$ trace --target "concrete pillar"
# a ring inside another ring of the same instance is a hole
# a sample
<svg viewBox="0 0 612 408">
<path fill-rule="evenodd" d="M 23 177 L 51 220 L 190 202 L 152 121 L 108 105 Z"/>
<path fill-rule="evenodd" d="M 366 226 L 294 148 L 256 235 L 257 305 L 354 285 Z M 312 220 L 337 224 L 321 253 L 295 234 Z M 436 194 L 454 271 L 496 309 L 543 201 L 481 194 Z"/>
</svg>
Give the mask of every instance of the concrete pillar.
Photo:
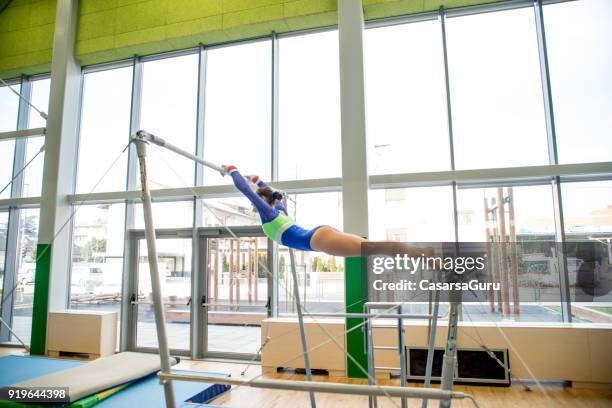
<svg viewBox="0 0 612 408">
<path fill-rule="evenodd" d="M 45 143 L 45 154 L 41 200 L 40 217 L 32 327 L 31 348 L 32 354 L 44 354 L 46 350 L 47 311 L 64 309 L 67 305 L 69 289 L 71 219 L 71 208 L 66 197 L 74 191 L 76 153 L 80 95 L 80 66 L 74 57 L 74 47 L 78 4 L 78 0 L 57 0 L 57 6 L 51 74 L 50 100 Z"/>
<path fill-rule="evenodd" d="M 343 226 L 345 231 L 364 237 L 368 236 L 368 187 L 364 76 L 364 57 L 363 42 L 364 20 L 361 0 L 338 0 L 339 55 L 340 75 L 342 166 Z M 356 312 L 363 312 L 363 305 L 367 296 L 367 277 L 361 270 L 362 257 L 347 257 L 345 261 L 345 301 L 347 313 Z M 347 358 L 347 376 L 365 378 L 364 368 L 367 367 L 367 358 L 364 349 L 364 333 L 358 329 L 350 331 L 346 335 L 347 353 L 353 358 Z M 347 330 L 363 323 L 363 319 L 347 319 L 346 326 Z"/>
</svg>

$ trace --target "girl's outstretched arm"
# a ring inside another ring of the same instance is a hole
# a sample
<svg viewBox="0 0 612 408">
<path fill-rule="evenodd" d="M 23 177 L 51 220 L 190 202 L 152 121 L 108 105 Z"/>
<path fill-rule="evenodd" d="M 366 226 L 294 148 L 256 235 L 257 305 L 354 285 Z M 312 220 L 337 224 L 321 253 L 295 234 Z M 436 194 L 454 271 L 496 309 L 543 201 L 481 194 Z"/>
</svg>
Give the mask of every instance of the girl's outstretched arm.
<svg viewBox="0 0 612 408">
<path fill-rule="evenodd" d="M 270 186 L 258 177 L 260 176 L 255 175 L 248 175 L 244 177 L 259 188 L 264 188 Z M 275 200 L 274 208 L 283 213 L 286 215 L 288 215 L 287 211 L 282 201 L 277 199 L 278 200 Z"/>
<path fill-rule="evenodd" d="M 246 179 L 240 174 L 235 166 L 229 165 L 223 166 L 227 173 L 231 176 L 235 186 L 242 194 L 246 196 L 259 213 L 263 223 L 270 221 L 276 217 L 279 213 L 277 209 L 271 206 L 254 192 L 249 185 Z"/>
</svg>

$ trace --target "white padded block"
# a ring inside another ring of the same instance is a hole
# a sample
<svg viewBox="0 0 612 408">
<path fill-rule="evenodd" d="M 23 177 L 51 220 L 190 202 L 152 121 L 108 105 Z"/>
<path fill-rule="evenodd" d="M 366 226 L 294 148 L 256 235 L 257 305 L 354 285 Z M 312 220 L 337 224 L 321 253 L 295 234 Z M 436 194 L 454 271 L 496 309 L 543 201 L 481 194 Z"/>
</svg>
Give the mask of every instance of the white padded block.
<svg viewBox="0 0 612 408">
<path fill-rule="evenodd" d="M 160 356 L 156 354 L 125 352 L 96 360 L 87 364 L 58 372 L 34 378 L 14 385 L 16 387 L 68 387 L 71 402 L 107 389 L 122 384 L 144 377 L 160 370 Z M 178 361 L 173 358 L 171 364 L 175 365 Z"/>
</svg>

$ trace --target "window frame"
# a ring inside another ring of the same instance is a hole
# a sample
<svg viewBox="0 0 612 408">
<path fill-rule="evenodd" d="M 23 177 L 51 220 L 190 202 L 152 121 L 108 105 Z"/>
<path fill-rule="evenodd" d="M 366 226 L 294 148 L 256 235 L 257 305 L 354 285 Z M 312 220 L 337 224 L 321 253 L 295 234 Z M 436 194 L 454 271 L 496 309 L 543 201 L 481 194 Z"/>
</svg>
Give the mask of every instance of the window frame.
<svg viewBox="0 0 612 408">
<path fill-rule="evenodd" d="M 452 111 L 448 109 L 451 170 L 445 171 L 376 175 L 369 175 L 367 181 L 371 189 L 440 186 L 453 186 L 455 223 L 457 227 L 456 192 L 458 188 L 483 186 L 553 185 L 553 191 L 557 237 L 561 242 L 565 242 L 564 221 L 562 207 L 561 184 L 567 182 L 612 180 L 612 162 L 564 164 L 558 164 L 554 116 L 542 9 L 543 5 L 565 2 L 571 0 L 544 0 L 535 3 L 531 0 L 514 0 L 509 1 L 449 9 L 411 15 L 365 21 L 365 29 L 430 20 L 438 20 L 443 31 L 446 18 L 522 8 L 533 8 L 536 25 L 540 70 L 543 86 L 542 95 L 547 125 L 547 143 L 549 151 L 549 163 L 545 165 L 471 170 L 455 170 L 452 127 Z M 133 75 L 131 101 L 130 134 L 138 130 L 142 79 L 142 62 L 196 53 L 199 57 L 198 106 L 196 134 L 196 154 L 202 155 L 204 135 L 204 113 L 206 78 L 206 52 L 210 49 L 257 41 L 268 41 L 272 50 L 272 78 L 270 91 L 272 95 L 271 134 L 271 181 L 279 188 L 291 193 L 342 192 L 342 181 L 341 177 L 278 182 L 278 39 L 282 38 L 338 29 L 334 26 L 268 35 L 241 41 L 225 42 L 159 54 L 135 57 L 130 59 L 82 67 L 81 82 L 85 73 L 124 67 L 132 67 Z M 125 224 L 126 232 L 134 226 L 134 211 L 132 203 L 141 197 L 136 185 L 137 159 L 134 149 L 130 148 L 128 156 L 127 187 L 124 191 L 112 191 L 90 194 L 71 194 L 68 199 L 72 205 L 89 204 L 104 202 L 126 202 Z M 153 201 L 177 201 L 241 196 L 230 186 L 202 186 L 202 165 L 196 165 L 196 187 L 152 190 Z M 22 197 L 20 192 L 12 192 L 10 198 L 0 200 L 0 210 L 9 210 L 11 220 L 19 219 L 13 215 L 23 208 L 32 208 L 40 206 L 40 197 Z M 20 83 L 23 91 L 33 80 L 48 78 L 49 73 L 7 81 L 11 85 Z M 18 131 L 23 129 L 30 108 L 20 99 Z M 0 139 L 17 138 L 25 153 L 25 136 L 15 136 L 19 132 L 0 133 Z M 194 205 L 194 229 L 201 225 L 201 206 Z M 571 322 L 569 297 L 563 308 L 564 322 Z M 9 221 L 9 240 L 17 233 Z M 444 53 L 446 48 L 446 32 L 442 32 Z M 561 265 L 561 269 L 567 278 L 567 265 Z M 4 332 L 0 326 L 0 344 L 3 340 Z M 447 83 L 446 95 L 448 104 L 450 99 Z M 446 56 L 443 61 L 447 72 L 448 64 Z M 568 298 L 569 293 L 566 281 L 564 289 Z M 124 251 L 124 274 L 127 269 Z"/>
</svg>

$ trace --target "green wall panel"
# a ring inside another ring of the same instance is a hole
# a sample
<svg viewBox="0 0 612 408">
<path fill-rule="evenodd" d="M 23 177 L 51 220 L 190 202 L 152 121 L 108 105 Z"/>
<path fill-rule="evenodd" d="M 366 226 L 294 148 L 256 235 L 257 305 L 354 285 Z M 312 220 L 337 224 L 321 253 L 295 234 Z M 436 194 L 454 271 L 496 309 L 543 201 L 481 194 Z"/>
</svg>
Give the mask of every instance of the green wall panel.
<svg viewBox="0 0 612 408">
<path fill-rule="evenodd" d="M 347 257 L 345 260 L 345 301 L 347 313 L 364 313 L 363 307 L 367 300 L 367 275 L 364 266 L 364 258 L 360 257 Z M 347 376 L 351 378 L 367 378 L 367 355 L 365 349 L 364 319 L 346 318 L 346 353 L 353 358 L 346 358 Z"/>
<path fill-rule="evenodd" d="M 143 55 L 196 46 L 200 43 L 211 44 L 266 35 L 274 31 L 278 33 L 334 25 L 337 20 L 337 0 L 80 0 L 75 53 L 83 65 L 87 65 L 131 57 L 135 54 Z M 0 14 L 0 76 L 5 78 L 48 71 L 50 66 L 54 27 L 56 0 L 14 0 L 5 11 Z M 496 0 L 363 0 L 365 19 L 374 19 L 437 10 L 441 3 L 447 8 L 494 2 Z"/>
<path fill-rule="evenodd" d="M 48 307 L 48 298 L 52 249 L 52 244 L 37 244 L 37 255 L 34 292 L 33 305 L 31 334 L 30 351 L 32 355 L 44 355 L 46 351 L 46 335 Z"/>
<path fill-rule="evenodd" d="M 17 77 L 23 74 L 32 74 L 49 71 L 51 61 L 56 4 L 56 0 L 14 0 L 9 5 L 0 15 L 0 77 L 5 78 Z"/>
</svg>

